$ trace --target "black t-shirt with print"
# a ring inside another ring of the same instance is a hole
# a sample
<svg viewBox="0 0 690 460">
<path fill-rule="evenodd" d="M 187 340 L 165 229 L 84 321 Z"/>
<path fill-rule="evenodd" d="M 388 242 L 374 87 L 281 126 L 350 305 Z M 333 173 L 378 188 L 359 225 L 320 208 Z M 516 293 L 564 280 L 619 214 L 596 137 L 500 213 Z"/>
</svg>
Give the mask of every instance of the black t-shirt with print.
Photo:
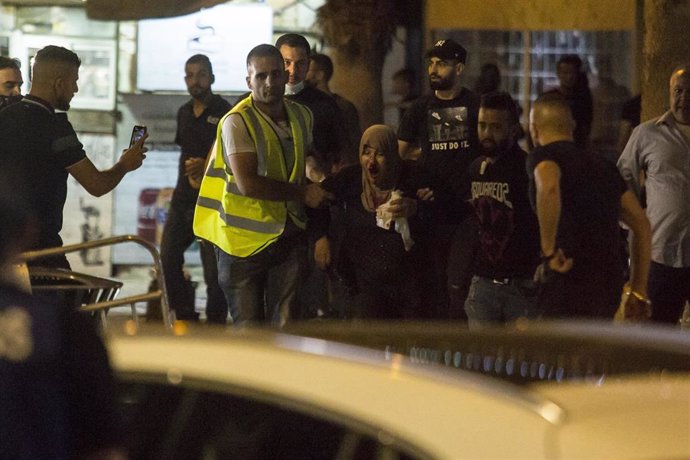
<svg viewBox="0 0 690 460">
<path fill-rule="evenodd" d="M 452 194 L 458 196 L 465 196 L 468 183 L 466 177 L 468 167 L 478 155 L 477 119 L 478 115 L 479 97 L 471 91 L 463 87 L 458 96 L 450 100 L 442 100 L 431 94 L 419 97 L 406 112 L 400 124 L 398 136 L 400 140 L 420 146 L 422 153 L 419 161 L 427 170 L 436 176 L 444 194 Z M 467 209 L 453 204 L 442 211 L 453 221 L 462 218 Z"/>
<path fill-rule="evenodd" d="M 528 192 L 529 179 L 525 167 L 527 155 L 516 143 L 512 149 L 500 156 L 492 163 L 482 156 L 476 159 L 469 167 L 470 191 L 470 200 L 475 210 L 479 224 L 479 248 L 475 260 L 474 273 L 479 276 L 498 279 L 518 277 L 528 277 L 532 275 L 539 261 L 539 232 L 537 218 L 530 204 Z"/>
</svg>

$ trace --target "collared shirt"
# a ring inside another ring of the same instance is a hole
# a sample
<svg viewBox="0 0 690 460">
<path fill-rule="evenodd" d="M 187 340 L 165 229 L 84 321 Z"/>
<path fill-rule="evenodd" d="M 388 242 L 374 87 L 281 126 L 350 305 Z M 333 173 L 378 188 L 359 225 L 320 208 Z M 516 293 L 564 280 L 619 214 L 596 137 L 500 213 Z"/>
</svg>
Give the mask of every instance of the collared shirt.
<svg viewBox="0 0 690 460">
<path fill-rule="evenodd" d="M 652 226 L 652 261 L 672 267 L 690 267 L 690 143 L 678 127 L 672 114 L 669 110 L 659 118 L 644 123 L 635 128 L 618 162 L 619 169 L 628 184 L 639 198 L 641 188 L 639 172 L 644 171 L 646 175 L 645 183 L 647 202 L 646 212 Z"/>
<path fill-rule="evenodd" d="M 174 142 L 181 147 L 181 153 L 179 161 L 178 179 L 171 204 L 177 208 L 188 209 L 193 209 L 198 195 L 198 190 L 192 188 L 189 183 L 188 177 L 184 175 L 185 168 L 184 164 L 187 159 L 194 158 L 206 158 L 209 151 L 215 140 L 217 129 L 217 125 L 222 116 L 231 109 L 232 105 L 220 96 L 213 94 L 202 114 L 197 117 L 194 113 L 192 99 L 180 107 L 177 116 L 177 130 Z"/>
</svg>

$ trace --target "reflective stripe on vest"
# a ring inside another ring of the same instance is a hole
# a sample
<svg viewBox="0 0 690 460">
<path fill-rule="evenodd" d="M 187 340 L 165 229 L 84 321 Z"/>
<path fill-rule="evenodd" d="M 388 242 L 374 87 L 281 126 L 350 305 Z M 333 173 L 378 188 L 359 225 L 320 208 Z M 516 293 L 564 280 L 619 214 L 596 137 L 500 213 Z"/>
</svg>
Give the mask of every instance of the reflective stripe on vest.
<svg viewBox="0 0 690 460">
<path fill-rule="evenodd" d="M 236 105 L 218 124 L 216 140 L 210 161 L 201 186 L 194 215 L 194 231 L 196 235 L 213 243 L 227 253 L 235 256 L 244 257 L 254 254 L 275 241 L 283 232 L 289 209 L 291 215 L 297 219 L 296 224 L 304 229 L 306 222 L 303 204 L 294 202 L 259 200 L 242 195 L 223 154 L 222 127 L 227 117 L 234 113 L 241 116 L 254 143 L 257 154 L 257 173 L 261 176 L 296 184 L 302 184 L 305 170 L 304 157 L 307 148 L 306 141 L 311 128 L 311 115 L 307 108 L 288 100 L 284 101 L 294 145 L 294 164 L 291 172 L 286 171 L 284 152 L 278 135 L 262 114 L 253 105 L 250 96 Z"/>
</svg>

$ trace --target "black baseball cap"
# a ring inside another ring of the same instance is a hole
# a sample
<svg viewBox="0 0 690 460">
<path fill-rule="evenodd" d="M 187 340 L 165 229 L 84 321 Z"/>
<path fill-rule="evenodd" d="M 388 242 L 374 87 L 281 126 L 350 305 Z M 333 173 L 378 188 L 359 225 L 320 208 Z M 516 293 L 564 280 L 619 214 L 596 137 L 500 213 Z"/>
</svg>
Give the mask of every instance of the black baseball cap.
<svg viewBox="0 0 690 460">
<path fill-rule="evenodd" d="M 464 64 L 466 60 L 467 52 L 465 48 L 455 41 L 451 39 L 441 39 L 436 42 L 433 47 L 428 50 L 425 54 L 425 58 L 436 57 L 445 60 L 457 60 Z"/>
</svg>

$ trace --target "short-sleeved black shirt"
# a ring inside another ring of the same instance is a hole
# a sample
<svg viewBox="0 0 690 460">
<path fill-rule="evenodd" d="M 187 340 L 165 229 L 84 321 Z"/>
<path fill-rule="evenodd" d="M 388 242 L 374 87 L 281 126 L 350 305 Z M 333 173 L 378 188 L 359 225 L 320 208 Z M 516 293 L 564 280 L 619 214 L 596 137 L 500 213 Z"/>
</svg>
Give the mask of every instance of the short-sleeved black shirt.
<svg viewBox="0 0 690 460">
<path fill-rule="evenodd" d="M 209 151 L 216 137 L 218 123 L 222 117 L 232 108 L 231 104 L 218 95 L 212 94 L 208 105 L 199 117 L 194 116 L 192 99 L 180 107 L 177 114 L 177 129 L 175 141 L 181 148 L 179 163 L 178 178 L 172 200 L 171 206 L 188 208 L 195 205 L 198 194 L 198 190 L 191 187 L 187 178 L 184 174 L 184 162 L 190 158 L 206 158 Z"/>
<path fill-rule="evenodd" d="M 497 157 L 492 164 L 483 156 L 476 159 L 469 167 L 470 189 L 470 200 L 475 210 L 479 222 L 480 244 L 474 263 L 474 273 L 479 276 L 498 279 L 518 277 L 531 277 L 539 260 L 539 230 L 536 216 L 531 206 L 528 191 L 529 178 L 525 167 L 527 155 L 516 143 L 509 151 Z"/>
<path fill-rule="evenodd" d="M 435 174 L 444 193 L 465 196 L 468 182 L 466 176 L 468 167 L 479 154 L 477 128 L 478 118 L 479 98 L 473 91 L 463 88 L 457 97 L 450 100 L 439 99 L 433 94 L 423 96 L 417 99 L 405 113 L 400 123 L 398 136 L 400 140 L 420 146 L 422 153 L 420 162 L 430 173 Z M 462 213 L 467 211 L 463 208 L 454 207 L 443 211 L 453 222 L 462 217 Z"/>
<path fill-rule="evenodd" d="M 48 103 L 35 97 L 26 96 L 19 102 L 11 105 L 0 111 L 0 166 L 12 183 L 14 189 L 18 196 L 30 205 L 39 225 L 39 235 L 38 248 L 61 246 L 62 241 L 59 235 L 63 220 L 62 215 L 67 193 L 67 168 L 84 159 L 86 155 L 80 142 L 72 126 L 63 112 L 56 113 Z"/>
<path fill-rule="evenodd" d="M 528 159 L 528 172 L 530 176 L 530 197 L 533 206 L 536 210 L 536 191 L 534 183 L 534 170 L 540 162 L 548 160 L 553 161 L 559 166 L 561 173 L 561 213 L 557 237 L 557 246 L 563 249 L 567 256 L 572 257 L 575 262 L 572 272 L 596 276 L 604 271 L 620 271 L 621 263 L 621 237 L 619 224 L 620 204 L 621 197 L 628 188 L 614 164 L 580 149 L 572 142 L 561 141 L 549 144 L 535 149 Z"/>
</svg>

